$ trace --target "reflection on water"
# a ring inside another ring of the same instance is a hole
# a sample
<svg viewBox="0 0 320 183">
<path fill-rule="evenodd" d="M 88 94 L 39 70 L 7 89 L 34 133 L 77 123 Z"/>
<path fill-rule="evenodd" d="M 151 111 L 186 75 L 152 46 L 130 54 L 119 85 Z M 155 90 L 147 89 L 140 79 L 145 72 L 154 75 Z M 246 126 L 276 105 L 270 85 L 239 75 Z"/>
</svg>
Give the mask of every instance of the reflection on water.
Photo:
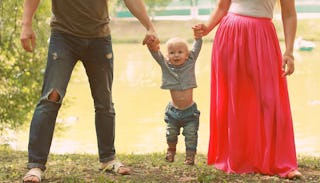
<svg viewBox="0 0 320 183">
<path fill-rule="evenodd" d="M 116 111 L 116 149 L 118 153 L 139 153 L 164 152 L 166 148 L 165 135 L 165 125 L 163 121 L 163 115 L 164 109 L 170 97 L 168 91 L 160 89 L 161 74 L 160 69 L 156 62 L 150 56 L 145 47 L 133 44 L 114 44 L 115 58 L 115 62 L 114 85 L 113 92 Z M 288 78 L 294 124 L 297 149 L 298 153 L 320 154 L 320 73 L 318 69 L 320 66 L 319 54 L 316 47 L 312 52 L 296 52 L 296 73 Z M 64 133 L 55 133 L 51 151 L 57 153 L 97 153 L 96 140 L 94 125 L 94 115 L 93 104 L 86 76 L 82 66 L 79 64 L 70 83 L 66 98 L 72 104 L 62 108 L 57 121 L 64 124 Z M 210 56 L 211 44 L 204 44 L 198 59 L 196 66 L 196 71 L 198 86 L 194 92 L 194 98 L 201 112 L 200 120 L 199 139 L 199 144 L 198 151 L 201 153 L 207 153 L 209 130 L 209 100 L 210 78 Z M 27 133 L 21 133 L 18 138 L 17 149 L 27 150 Z M 180 135 L 178 146 L 178 151 L 184 152 L 184 138 Z"/>
</svg>

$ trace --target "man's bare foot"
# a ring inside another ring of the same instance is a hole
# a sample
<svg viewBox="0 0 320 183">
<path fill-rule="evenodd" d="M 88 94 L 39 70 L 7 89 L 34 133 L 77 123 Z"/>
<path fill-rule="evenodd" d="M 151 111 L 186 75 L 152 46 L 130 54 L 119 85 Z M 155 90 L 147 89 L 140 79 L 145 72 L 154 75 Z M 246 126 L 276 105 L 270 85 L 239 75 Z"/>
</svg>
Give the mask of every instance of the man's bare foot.
<svg viewBox="0 0 320 183">
<path fill-rule="evenodd" d="M 41 178 L 43 171 L 41 169 L 37 168 L 33 168 L 31 169 L 27 172 L 23 178 L 23 183 L 39 183 L 41 182 Z"/>
<path fill-rule="evenodd" d="M 130 168 L 127 167 L 120 162 L 121 161 L 116 160 L 112 160 L 108 162 L 105 162 L 101 163 L 101 169 L 104 171 L 115 173 L 122 175 L 127 175 L 131 174 L 131 172 Z"/>
</svg>

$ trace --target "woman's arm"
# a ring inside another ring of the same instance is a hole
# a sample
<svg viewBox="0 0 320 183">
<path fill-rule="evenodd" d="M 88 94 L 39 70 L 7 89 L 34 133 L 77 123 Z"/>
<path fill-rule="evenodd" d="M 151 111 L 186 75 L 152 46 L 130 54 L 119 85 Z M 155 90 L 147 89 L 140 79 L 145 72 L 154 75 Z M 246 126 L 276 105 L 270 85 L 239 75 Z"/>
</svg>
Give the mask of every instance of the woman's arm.
<svg viewBox="0 0 320 183">
<path fill-rule="evenodd" d="M 220 21 L 228 12 L 231 2 L 231 0 L 219 0 L 215 9 L 210 15 L 209 19 L 206 24 L 199 24 L 194 26 L 193 29 L 195 29 L 195 37 L 204 36 L 211 32 L 214 28 Z"/>
<path fill-rule="evenodd" d="M 293 0 L 280 0 L 281 10 L 282 19 L 284 32 L 285 44 L 285 51 L 283 55 L 283 67 L 285 71 L 284 75 L 289 75 L 293 73 L 294 71 L 294 59 L 293 54 L 295 35 L 296 37 L 297 23 L 297 16 L 295 8 L 295 1 Z"/>
<path fill-rule="evenodd" d="M 213 29 L 227 13 L 229 9 L 231 2 L 231 0 L 219 0 L 217 4 L 217 8 L 212 12 L 208 21 L 206 24 L 207 29 L 205 33 L 206 36 L 212 29 Z"/>
</svg>

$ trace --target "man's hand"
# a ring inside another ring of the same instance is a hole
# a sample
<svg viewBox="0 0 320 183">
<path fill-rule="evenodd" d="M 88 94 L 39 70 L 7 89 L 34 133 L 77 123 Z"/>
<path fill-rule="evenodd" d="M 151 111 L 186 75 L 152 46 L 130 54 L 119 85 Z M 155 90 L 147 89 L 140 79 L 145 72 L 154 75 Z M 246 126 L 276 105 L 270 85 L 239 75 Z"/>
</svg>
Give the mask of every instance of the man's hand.
<svg viewBox="0 0 320 183">
<path fill-rule="evenodd" d="M 155 32 L 153 31 L 148 31 L 143 41 L 143 45 L 147 45 L 150 50 L 154 51 L 158 51 L 160 48 L 160 42 Z"/>
<path fill-rule="evenodd" d="M 35 34 L 32 29 L 32 25 L 22 25 L 22 31 L 21 29 L 20 39 L 22 46 L 26 51 L 31 52 L 34 50 L 36 43 L 36 38 Z"/>
</svg>

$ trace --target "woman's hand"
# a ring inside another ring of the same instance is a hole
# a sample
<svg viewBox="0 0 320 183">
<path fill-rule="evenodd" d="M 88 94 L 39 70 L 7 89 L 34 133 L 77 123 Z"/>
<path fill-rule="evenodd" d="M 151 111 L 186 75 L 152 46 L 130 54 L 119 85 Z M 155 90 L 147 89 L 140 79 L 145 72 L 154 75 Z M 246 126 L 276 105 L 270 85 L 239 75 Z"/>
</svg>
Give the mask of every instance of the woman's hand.
<svg viewBox="0 0 320 183">
<path fill-rule="evenodd" d="M 284 56 L 283 54 L 282 64 L 282 68 L 284 72 L 282 76 L 285 76 L 283 77 L 291 75 L 294 71 L 295 67 L 294 69 L 294 56 L 291 54 L 285 54 Z"/>
<path fill-rule="evenodd" d="M 202 37 L 207 35 L 208 33 L 207 29 L 208 31 L 208 29 L 206 25 L 204 24 L 196 24 L 198 25 L 194 25 L 192 28 L 194 32 L 194 38 L 197 39 L 201 38 Z"/>
</svg>

